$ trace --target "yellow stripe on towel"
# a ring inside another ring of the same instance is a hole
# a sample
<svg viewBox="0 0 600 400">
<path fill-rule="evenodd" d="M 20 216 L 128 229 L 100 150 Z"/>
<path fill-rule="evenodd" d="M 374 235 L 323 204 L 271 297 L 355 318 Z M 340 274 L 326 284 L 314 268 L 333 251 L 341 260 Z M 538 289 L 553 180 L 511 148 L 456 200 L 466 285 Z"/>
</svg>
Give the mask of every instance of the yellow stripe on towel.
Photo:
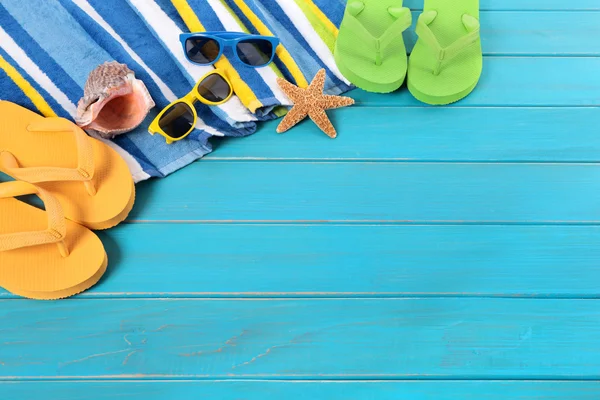
<svg viewBox="0 0 600 400">
<path fill-rule="evenodd" d="M 304 0 L 310 9 L 317 17 L 321 22 L 332 34 L 336 39 L 340 30 L 337 27 L 322 11 L 312 0 Z"/>
<path fill-rule="evenodd" d="M 58 116 L 42 96 L 19 72 L 0 55 L 0 69 L 4 70 L 7 75 L 23 92 L 43 115 L 47 117 Z"/>
<path fill-rule="evenodd" d="M 214 65 L 223 71 L 229 79 L 234 87 L 235 92 L 245 106 L 253 113 L 263 105 L 251 89 L 241 78 L 238 73 L 228 59 L 223 55 Z M 186 0 L 170 0 L 179 13 L 188 28 L 192 32 L 201 32 L 206 30 L 195 13 Z"/>
<path fill-rule="evenodd" d="M 235 20 L 237 24 L 240 28 L 240 32 L 245 32 L 243 33 L 249 34 L 251 33 L 245 26 L 244 24 L 234 11 L 230 8 L 226 1 L 227 0 L 220 0 L 221 5 L 222 4 L 223 8 L 227 10 L 228 14 Z"/>
<path fill-rule="evenodd" d="M 299 87 L 303 88 L 308 87 L 309 84 L 298 66 L 291 55 L 285 47 L 280 44 L 276 50 L 276 54 L 289 71 Z M 254 26 L 261 35 L 268 36 L 273 36 L 272 32 L 269 29 L 247 5 L 243 0 L 233 0 L 234 2 L 246 17 Z"/>
</svg>

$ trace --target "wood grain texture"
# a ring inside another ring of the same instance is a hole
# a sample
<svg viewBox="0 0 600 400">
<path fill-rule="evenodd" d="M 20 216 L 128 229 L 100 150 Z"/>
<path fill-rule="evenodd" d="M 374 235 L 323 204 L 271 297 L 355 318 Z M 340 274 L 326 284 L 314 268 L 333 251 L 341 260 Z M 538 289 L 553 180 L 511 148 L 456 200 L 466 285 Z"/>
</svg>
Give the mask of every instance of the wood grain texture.
<svg viewBox="0 0 600 400">
<path fill-rule="evenodd" d="M 318 381 L 314 382 L 292 381 L 194 381 L 144 381 L 128 382 L 110 381 L 106 382 L 34 382 L 0 383 L 0 391 L 9 399 L 29 399 L 47 397 L 49 391 L 56 399 L 67 400 L 107 400 L 122 397 L 132 400 L 155 400 L 195 398 L 200 399 L 204 398 L 224 400 L 253 400 L 276 399 L 299 400 L 333 400 L 364 399 L 393 400 L 403 399 L 420 400 L 479 400 L 483 399 L 496 400 L 597 400 L 600 396 L 600 382 L 528 382 L 500 381 L 483 382 L 411 381 L 402 382 L 384 381 Z"/>
<path fill-rule="evenodd" d="M 481 164 L 446 163 L 326 162 L 315 163 L 295 162 L 272 163 L 271 162 L 226 162 L 196 163 L 164 180 L 139 185 L 139 199 L 130 216 L 130 221 L 199 221 L 328 222 L 465 223 L 597 223 L 600 219 L 600 169 L 594 164 Z"/>
<path fill-rule="evenodd" d="M 358 106 L 329 113 L 341 136 L 332 142 L 307 121 L 282 137 L 275 134 L 276 121 L 263 124 L 255 137 L 215 142 L 215 153 L 164 180 L 140 184 L 136 206 L 127 224 L 100 234 L 111 260 L 107 274 L 95 288 L 74 299 L 55 302 L 26 301 L 0 290 L 0 399 L 7 399 L 227 399 L 514 400 L 596 400 L 600 398 L 600 128 L 600 2 L 596 0 L 480 0 L 485 69 L 479 85 L 469 97 L 449 107 L 430 107 L 416 101 L 405 88 L 386 96 L 354 91 Z M 416 19 L 424 0 L 404 0 Z M 413 28 L 405 34 L 409 50 L 416 40 Z"/>
<path fill-rule="evenodd" d="M 387 107 L 355 107 L 333 111 L 328 113 L 339 133 L 337 140 L 329 140 L 312 122 L 307 122 L 284 135 L 278 135 L 275 131 L 278 121 L 273 121 L 263 124 L 255 135 L 241 139 L 214 140 L 215 151 L 201 161 L 241 159 L 298 160 L 344 160 L 449 161 L 556 162 L 600 162 L 600 136 L 597 131 L 600 124 L 600 107 L 574 108 L 491 108 L 451 107 L 440 108 L 426 107 L 405 108 Z"/>
<path fill-rule="evenodd" d="M 597 72 L 600 68 L 600 57 L 484 57 L 484 69 L 476 90 L 466 98 L 449 107 L 476 106 L 514 107 L 519 106 L 600 106 L 600 76 Z M 364 92 L 359 90 L 352 92 L 358 106 L 424 106 L 403 87 L 399 91 L 385 95 Z"/>
<path fill-rule="evenodd" d="M 600 327 L 600 300 L 454 299 L 202 300 L 124 300 L 47 301 L 1 300 L 0 305 L 1 379 L 74 377 L 137 378 L 198 378 L 209 379 L 230 378 L 391 379 L 446 378 L 469 379 L 600 379 L 600 344 L 596 338 Z"/>
<path fill-rule="evenodd" d="M 597 283 L 600 279 L 600 227 L 557 226 L 347 226 L 317 225 L 313 226 L 283 225 L 126 224 L 100 235 L 109 255 L 109 269 L 104 279 L 95 287 L 80 296 L 85 298 L 156 297 L 342 297 L 438 296 L 581 297 L 600 297 L 600 288 Z M 0 291 L 0 298 L 15 298 L 5 291 Z"/>
</svg>

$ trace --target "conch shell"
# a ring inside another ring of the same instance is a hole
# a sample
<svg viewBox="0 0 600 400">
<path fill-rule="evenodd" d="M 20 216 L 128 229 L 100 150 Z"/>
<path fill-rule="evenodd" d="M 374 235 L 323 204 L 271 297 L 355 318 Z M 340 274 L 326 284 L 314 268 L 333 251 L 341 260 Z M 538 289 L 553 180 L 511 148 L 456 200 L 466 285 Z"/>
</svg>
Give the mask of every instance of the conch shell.
<svg viewBox="0 0 600 400">
<path fill-rule="evenodd" d="M 94 130 L 105 138 L 112 138 L 117 135 L 131 131 L 141 124 L 149 112 L 155 105 L 146 87 L 142 81 L 135 78 L 135 73 L 125 65 L 114 61 L 104 63 L 92 71 L 89 76 L 84 88 L 84 97 L 78 102 L 76 122 L 81 128 Z"/>
</svg>

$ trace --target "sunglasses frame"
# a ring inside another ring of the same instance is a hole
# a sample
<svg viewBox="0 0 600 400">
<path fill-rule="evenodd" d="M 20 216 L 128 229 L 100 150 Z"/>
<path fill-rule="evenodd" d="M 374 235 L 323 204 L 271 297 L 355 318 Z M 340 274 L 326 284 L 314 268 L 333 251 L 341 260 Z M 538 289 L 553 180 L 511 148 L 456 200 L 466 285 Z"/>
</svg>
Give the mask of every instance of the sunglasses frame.
<svg viewBox="0 0 600 400">
<path fill-rule="evenodd" d="M 191 134 L 195 128 L 198 120 L 197 112 L 195 108 L 194 103 L 198 101 L 204 104 L 213 106 L 223 104 L 229 100 L 234 94 L 233 86 L 227 77 L 220 70 L 215 70 L 206 74 L 201 78 L 198 81 L 192 90 L 185 96 L 171 103 L 167 106 L 158 114 L 150 125 L 148 130 L 151 135 L 153 135 L 157 133 L 166 138 L 166 143 L 169 144 L 182 140 Z M 160 126 L 159 122 L 162 117 L 170 108 L 179 103 L 186 104 L 191 109 L 194 118 L 193 123 L 189 131 L 180 137 L 176 138 L 169 136 Z M 228 84 L 230 89 L 229 94 L 223 101 L 217 102 L 210 101 L 201 96 L 198 89 L 203 81 L 211 75 L 218 75 Z"/>
<path fill-rule="evenodd" d="M 215 64 L 223 55 L 225 48 L 231 47 L 238 61 L 244 65 L 253 68 L 261 68 L 267 66 L 273 62 L 276 54 L 276 50 L 280 42 L 279 38 L 272 36 L 266 36 L 249 34 L 241 32 L 229 32 L 207 31 L 208 32 L 186 33 L 180 34 L 180 41 L 182 45 L 184 53 L 187 59 L 194 64 L 207 66 Z M 239 56 L 237 49 L 237 44 L 248 39 L 262 39 L 271 43 L 273 47 L 273 51 L 270 60 L 263 65 L 257 66 L 250 65 L 242 61 Z M 209 63 L 198 63 L 194 61 L 188 56 L 186 48 L 187 40 L 193 38 L 203 38 L 215 40 L 219 45 L 219 52 L 215 60 Z"/>
</svg>

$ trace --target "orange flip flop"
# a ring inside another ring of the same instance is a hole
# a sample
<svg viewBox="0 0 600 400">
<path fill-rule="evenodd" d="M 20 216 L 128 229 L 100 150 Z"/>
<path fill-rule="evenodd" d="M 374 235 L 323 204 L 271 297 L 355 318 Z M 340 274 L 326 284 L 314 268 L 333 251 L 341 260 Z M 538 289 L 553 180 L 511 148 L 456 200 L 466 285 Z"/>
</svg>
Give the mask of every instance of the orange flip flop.
<svg viewBox="0 0 600 400">
<path fill-rule="evenodd" d="M 116 225 L 125 219 L 133 207 L 135 196 L 134 182 L 126 163 L 115 151 L 105 144 L 89 136 L 72 122 L 62 118 L 52 117 L 46 118 L 13 103 L 0 100 L 0 170 L 18 180 L 33 183 L 55 196 L 62 206 L 66 217 L 91 229 L 106 229 Z"/>
<path fill-rule="evenodd" d="M 35 299 L 57 299 L 72 296 L 93 286 L 103 275 L 107 266 L 107 257 L 103 246 L 99 238 L 87 228 L 65 219 L 60 202 L 47 191 L 26 182 L 15 181 L 0 184 L 0 286 L 17 295 Z M 44 203 L 46 211 L 39 209 L 14 198 L 15 196 L 37 194 Z"/>
</svg>

